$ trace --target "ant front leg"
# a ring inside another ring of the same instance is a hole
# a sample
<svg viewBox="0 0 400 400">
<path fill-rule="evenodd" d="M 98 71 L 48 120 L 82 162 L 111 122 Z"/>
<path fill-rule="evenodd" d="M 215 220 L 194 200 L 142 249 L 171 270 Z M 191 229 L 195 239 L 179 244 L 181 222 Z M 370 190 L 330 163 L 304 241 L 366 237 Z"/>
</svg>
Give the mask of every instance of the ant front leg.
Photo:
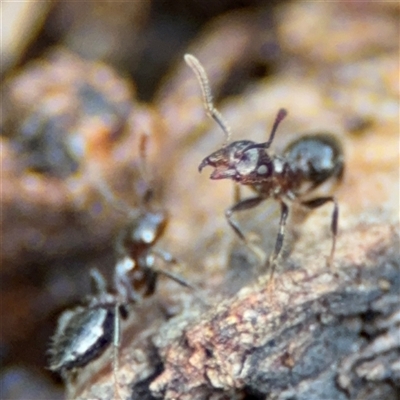
<svg viewBox="0 0 400 400">
<path fill-rule="evenodd" d="M 238 223 L 232 219 L 232 214 L 238 211 L 247 210 L 255 207 L 265 200 L 265 198 L 261 196 L 257 196 L 255 197 L 249 198 L 239 201 L 225 211 L 225 215 L 228 222 L 231 227 L 235 233 L 254 254 L 265 264 L 266 255 L 264 251 L 259 247 L 249 242 L 239 227 Z"/>
<path fill-rule="evenodd" d="M 239 227 L 239 226 L 232 218 L 233 213 L 240 211 L 247 210 L 255 207 L 261 203 L 266 198 L 259 196 L 255 196 L 257 197 L 248 198 L 240 201 L 229 208 L 225 211 L 225 215 L 228 222 L 236 234 L 244 243 L 248 245 L 247 239 L 246 238 Z"/>
<path fill-rule="evenodd" d="M 241 190 L 240 185 L 236 182 L 234 182 L 233 192 L 234 202 L 235 204 L 240 202 L 241 200 Z"/>
<path fill-rule="evenodd" d="M 338 223 L 339 213 L 339 209 L 337 201 L 334 196 L 329 196 L 323 197 L 300 203 L 310 209 L 314 209 L 319 207 L 330 201 L 334 203 L 334 208 L 332 214 L 331 226 L 332 238 L 332 246 L 330 255 L 328 259 L 328 265 L 330 268 L 333 262 L 334 254 L 336 246 L 336 242 Z"/>
<path fill-rule="evenodd" d="M 114 385 L 114 397 L 117 399 L 121 399 L 119 388 L 118 378 L 119 366 L 119 357 L 120 351 L 119 353 L 121 342 L 121 332 L 120 309 L 120 304 L 117 302 L 114 307 L 114 323 L 113 346 L 113 360 L 112 365 Z"/>
<path fill-rule="evenodd" d="M 162 259 L 165 263 L 170 264 L 178 264 L 178 261 L 169 253 L 161 250 L 157 250 L 153 249 L 150 254 L 147 255 L 146 260 L 146 269 L 155 276 L 156 279 L 158 275 L 163 275 L 174 281 L 182 286 L 187 288 L 191 290 L 195 293 L 199 292 L 198 288 L 197 288 L 180 275 L 170 271 L 155 266 L 155 257 Z"/>
</svg>

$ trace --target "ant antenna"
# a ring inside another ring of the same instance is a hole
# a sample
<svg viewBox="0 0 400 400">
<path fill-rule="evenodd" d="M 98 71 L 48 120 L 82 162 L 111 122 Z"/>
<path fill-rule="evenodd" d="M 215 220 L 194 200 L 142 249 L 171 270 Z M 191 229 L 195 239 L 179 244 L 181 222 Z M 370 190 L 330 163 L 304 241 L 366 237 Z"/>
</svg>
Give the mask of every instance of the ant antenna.
<svg viewBox="0 0 400 400">
<path fill-rule="evenodd" d="M 153 190 L 148 186 L 149 178 L 147 163 L 147 150 L 148 146 L 149 134 L 145 133 L 140 136 L 139 141 L 139 166 L 140 174 L 145 182 L 146 184 L 146 188 L 141 196 L 141 203 L 147 204 L 151 199 L 153 195 Z M 105 200 L 113 205 L 115 209 L 127 215 L 132 218 L 134 218 L 138 215 L 138 211 L 133 207 L 123 200 L 119 198 L 117 198 L 108 185 L 103 181 L 99 179 L 96 179 L 96 188 L 104 198 Z"/>
<path fill-rule="evenodd" d="M 276 117 L 270 134 L 270 138 L 268 140 L 265 144 L 265 147 L 268 148 L 272 143 L 276 132 L 279 125 L 283 119 L 287 116 L 287 112 L 286 109 L 282 108 L 278 110 L 278 112 Z"/>
<path fill-rule="evenodd" d="M 149 178 L 148 167 L 147 156 L 148 152 L 149 134 L 143 133 L 140 137 L 139 145 L 140 171 L 143 179 L 146 185 L 146 188 L 142 197 L 143 203 L 148 204 L 153 196 L 153 191 L 149 183 L 151 179 Z"/>
<path fill-rule="evenodd" d="M 272 143 L 274 139 L 275 134 L 279 125 L 283 119 L 287 116 L 287 110 L 283 108 L 280 108 L 278 112 L 275 119 L 268 141 L 263 143 L 257 143 L 250 145 L 243 150 L 243 153 L 251 149 L 258 148 L 269 148 Z"/>
<path fill-rule="evenodd" d="M 222 116 L 220 112 L 215 108 L 213 104 L 213 100 L 209 83 L 208 78 L 204 69 L 200 62 L 197 58 L 190 54 L 185 54 L 184 57 L 186 64 L 192 69 L 196 76 L 199 82 L 202 91 L 204 107 L 208 116 L 214 119 L 222 129 L 224 133 L 226 138 L 223 147 L 225 147 L 229 141 L 231 136 L 231 130 L 228 124 Z"/>
<path fill-rule="evenodd" d="M 119 198 L 117 198 L 105 182 L 97 180 L 96 181 L 95 187 L 108 203 L 111 203 L 115 209 L 133 218 L 137 215 L 137 211 L 126 202 Z"/>
<path fill-rule="evenodd" d="M 97 268 L 92 268 L 90 271 L 90 276 L 92 289 L 92 293 L 94 293 L 97 295 L 103 295 L 107 293 L 107 286 L 105 280 L 103 276 Z"/>
<path fill-rule="evenodd" d="M 139 143 L 139 151 L 140 165 L 141 173 L 146 180 L 148 178 L 147 161 L 147 157 L 148 141 L 149 137 L 147 133 L 145 133 L 141 135 Z"/>
</svg>

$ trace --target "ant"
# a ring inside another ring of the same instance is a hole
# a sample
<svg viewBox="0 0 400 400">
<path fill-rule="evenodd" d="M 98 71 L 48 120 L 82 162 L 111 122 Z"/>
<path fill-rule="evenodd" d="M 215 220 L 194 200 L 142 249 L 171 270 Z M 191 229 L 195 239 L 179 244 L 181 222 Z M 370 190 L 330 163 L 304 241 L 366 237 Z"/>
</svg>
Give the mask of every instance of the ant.
<svg viewBox="0 0 400 400">
<path fill-rule="evenodd" d="M 270 258 L 272 278 L 276 262 L 281 252 L 284 239 L 286 222 L 289 212 L 289 203 L 298 203 L 309 209 L 315 209 L 329 202 L 333 203 L 333 209 L 331 222 L 332 244 L 328 265 L 332 265 L 335 250 L 339 213 L 338 203 L 334 196 L 322 196 L 313 197 L 313 191 L 332 178 L 341 180 L 344 170 L 344 160 L 342 146 L 334 136 L 324 133 L 303 136 L 288 145 L 282 155 L 270 154 L 268 150 L 273 142 L 278 126 L 288 113 L 285 109 L 279 109 L 267 142 L 259 143 L 249 140 L 242 140 L 229 143 L 231 131 L 228 125 L 220 113 L 213 105 L 211 91 L 206 73 L 200 62 L 192 55 L 186 54 L 184 58 L 189 67 L 193 70 L 201 86 L 204 106 L 208 116 L 214 119 L 222 129 L 226 137 L 226 141 L 222 147 L 202 160 L 199 166 L 199 173 L 206 165 L 214 168 L 210 179 L 230 179 L 241 185 L 248 185 L 257 192 L 256 196 L 240 200 L 226 210 L 225 214 L 227 221 L 239 238 L 248 245 L 246 238 L 236 222 L 232 218 L 234 213 L 255 207 L 267 199 L 272 198 L 279 202 L 281 210 L 279 228 L 273 252 Z"/>
<path fill-rule="evenodd" d="M 113 204 L 118 209 L 129 213 L 129 222 L 119 235 L 116 246 L 117 252 L 117 260 L 114 270 L 114 290 L 108 290 L 106 281 L 102 274 L 96 269 L 89 271 L 93 288 L 92 295 L 88 297 L 83 305 L 64 312 L 58 320 L 58 325 L 51 344 L 49 369 L 60 373 L 67 381 L 77 369 L 85 366 L 95 359 L 101 356 L 109 346 L 113 344 L 113 364 L 114 394 L 120 399 L 117 380 L 119 351 L 121 340 L 121 320 L 128 318 L 128 306 L 133 303 L 138 303 L 145 297 L 154 293 L 159 275 L 164 275 L 185 287 L 197 291 L 197 289 L 180 276 L 157 266 L 156 258 L 160 258 L 167 263 L 176 263 L 175 259 L 168 253 L 153 248 L 162 235 L 167 224 L 167 215 L 164 211 L 145 208 L 138 210 L 130 208 L 126 203 L 116 198 L 107 187 L 102 184 L 97 186 L 103 196 Z M 147 203 L 151 197 L 151 190 L 147 190 L 143 196 L 142 203 Z M 143 165 L 145 143 L 143 135 L 141 142 L 141 160 Z"/>
</svg>

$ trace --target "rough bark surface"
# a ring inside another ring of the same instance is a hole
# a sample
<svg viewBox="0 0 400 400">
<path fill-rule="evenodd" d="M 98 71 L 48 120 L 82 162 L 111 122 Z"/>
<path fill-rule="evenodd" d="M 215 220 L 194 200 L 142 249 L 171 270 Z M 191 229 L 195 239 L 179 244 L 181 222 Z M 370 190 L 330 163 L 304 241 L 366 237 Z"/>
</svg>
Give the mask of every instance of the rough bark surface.
<svg viewBox="0 0 400 400">
<path fill-rule="evenodd" d="M 157 329 L 150 330 L 141 338 L 125 346 L 118 384 L 122 398 L 143 399 L 159 398 L 170 399 L 239 399 L 243 398 L 276 399 L 394 399 L 400 394 L 400 262 L 398 252 L 398 230 L 391 227 L 378 225 L 367 229 L 363 228 L 342 238 L 334 269 L 327 269 L 314 254 L 294 260 L 276 280 L 274 287 L 268 284 L 268 274 L 261 276 L 256 284 L 245 287 L 235 296 L 211 307 L 208 311 L 190 311 L 170 320 Z M 114 390 L 112 375 L 105 373 L 98 381 L 90 383 L 79 395 L 79 399 L 110 398 Z"/>
</svg>

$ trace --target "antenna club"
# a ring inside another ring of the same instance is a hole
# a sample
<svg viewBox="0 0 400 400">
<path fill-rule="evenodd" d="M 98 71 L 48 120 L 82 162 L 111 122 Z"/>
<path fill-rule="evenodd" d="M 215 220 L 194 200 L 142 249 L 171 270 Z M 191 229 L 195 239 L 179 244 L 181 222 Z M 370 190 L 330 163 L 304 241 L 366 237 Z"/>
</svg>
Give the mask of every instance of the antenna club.
<svg viewBox="0 0 400 400">
<path fill-rule="evenodd" d="M 277 115 L 276 120 L 277 122 L 281 122 L 288 114 L 287 110 L 284 108 L 280 108 Z"/>
<path fill-rule="evenodd" d="M 184 56 L 184 58 L 185 62 L 189 65 L 193 64 L 197 60 L 192 54 L 186 53 Z"/>
<path fill-rule="evenodd" d="M 221 114 L 214 106 L 210 87 L 207 75 L 202 65 L 198 59 L 194 56 L 190 54 L 185 54 L 184 59 L 188 66 L 192 69 L 196 76 L 199 82 L 201 89 L 203 98 L 203 102 L 207 115 L 216 121 L 223 131 L 226 138 L 224 146 L 229 142 L 231 134 L 230 128 L 228 124 L 224 119 Z"/>
</svg>

